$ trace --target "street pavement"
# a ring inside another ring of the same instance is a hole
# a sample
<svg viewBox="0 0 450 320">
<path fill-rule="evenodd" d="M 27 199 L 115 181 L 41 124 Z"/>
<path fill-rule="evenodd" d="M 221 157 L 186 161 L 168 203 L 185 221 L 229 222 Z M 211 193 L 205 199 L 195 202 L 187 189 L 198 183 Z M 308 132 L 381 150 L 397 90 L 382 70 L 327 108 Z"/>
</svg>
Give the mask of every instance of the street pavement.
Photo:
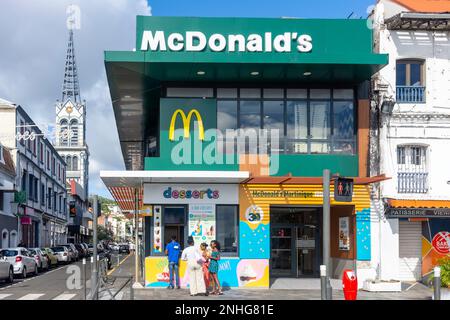
<svg viewBox="0 0 450 320">
<path fill-rule="evenodd" d="M 3 300 L 85 300 L 85 281 L 83 264 L 81 260 L 67 265 L 58 266 L 46 272 L 40 272 L 38 276 L 30 276 L 25 279 L 14 278 L 14 283 L 10 285 L 0 282 L 0 301 Z M 113 254 L 112 259 L 113 267 L 127 259 L 128 255 L 121 255 Z M 90 285 L 91 267 L 90 258 L 87 258 L 86 277 L 87 281 L 86 286 L 88 292 Z M 99 299 L 106 299 L 104 294 Z M 114 291 L 115 284 L 112 289 Z"/>
<path fill-rule="evenodd" d="M 314 289 L 306 290 L 276 289 L 265 289 L 257 288 L 253 289 L 229 288 L 223 288 L 224 295 L 218 296 L 199 296 L 191 297 L 188 289 L 175 289 L 171 290 L 164 288 L 145 288 L 141 289 L 134 289 L 134 296 L 135 300 L 173 300 L 177 301 L 182 300 L 321 300 L 321 291 Z M 358 300 L 432 300 L 432 290 L 420 283 L 410 284 L 405 284 L 402 292 L 381 293 L 369 292 L 362 290 L 358 291 Z M 113 275 L 134 275 L 134 256 L 130 256 L 130 258 L 123 262 L 113 273 Z M 342 290 L 333 290 L 333 300 L 344 300 L 344 295 Z M 129 290 L 124 290 L 122 299 L 129 300 Z"/>
<path fill-rule="evenodd" d="M 182 300 L 321 300 L 321 294 L 320 290 L 295 290 L 273 289 L 223 289 L 224 295 L 218 296 L 199 296 L 191 297 L 187 289 L 176 290 L 147 288 L 143 289 L 135 290 L 135 300 L 173 300 L 177 301 Z M 396 293 L 380 293 L 368 292 L 360 290 L 357 297 L 358 300 L 431 300 L 432 292 L 427 288 L 419 287 L 415 286 L 409 290 Z M 343 290 L 333 290 L 333 300 L 344 300 Z"/>
</svg>

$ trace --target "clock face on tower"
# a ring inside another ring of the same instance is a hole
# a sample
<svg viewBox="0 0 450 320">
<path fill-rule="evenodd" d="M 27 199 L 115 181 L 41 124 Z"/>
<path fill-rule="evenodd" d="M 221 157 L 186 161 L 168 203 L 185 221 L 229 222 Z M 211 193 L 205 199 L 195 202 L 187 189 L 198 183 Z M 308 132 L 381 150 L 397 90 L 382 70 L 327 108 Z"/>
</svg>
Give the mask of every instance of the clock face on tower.
<svg viewBox="0 0 450 320">
<path fill-rule="evenodd" d="M 70 114 L 73 110 L 73 105 L 70 103 L 69 102 L 66 106 L 66 112 Z"/>
</svg>

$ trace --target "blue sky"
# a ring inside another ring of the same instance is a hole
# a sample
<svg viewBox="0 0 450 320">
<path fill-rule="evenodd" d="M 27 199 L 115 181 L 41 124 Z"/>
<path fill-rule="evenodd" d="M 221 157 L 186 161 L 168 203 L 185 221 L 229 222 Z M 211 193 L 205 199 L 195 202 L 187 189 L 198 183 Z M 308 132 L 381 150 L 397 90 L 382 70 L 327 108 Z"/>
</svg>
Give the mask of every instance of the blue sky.
<svg viewBox="0 0 450 320">
<path fill-rule="evenodd" d="M 353 12 L 352 18 L 367 17 L 367 8 L 375 3 L 377 0 L 276 0 L 189 0 L 148 0 L 149 5 L 152 7 L 152 14 L 156 16 L 210 16 L 267 17 L 279 17 L 284 16 L 288 17 L 311 18 L 345 18 Z"/>
</svg>

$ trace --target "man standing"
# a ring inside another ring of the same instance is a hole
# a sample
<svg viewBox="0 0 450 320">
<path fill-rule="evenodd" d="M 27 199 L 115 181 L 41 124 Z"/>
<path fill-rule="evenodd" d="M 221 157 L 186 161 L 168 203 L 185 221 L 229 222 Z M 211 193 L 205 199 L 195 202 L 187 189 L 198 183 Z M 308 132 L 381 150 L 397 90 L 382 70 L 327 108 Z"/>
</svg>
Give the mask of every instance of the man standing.
<svg viewBox="0 0 450 320">
<path fill-rule="evenodd" d="M 175 272 L 177 290 L 178 289 L 180 289 L 179 268 L 179 262 L 180 252 L 181 248 L 179 243 L 176 240 L 176 236 L 172 236 L 171 241 L 166 247 L 165 253 L 168 257 L 169 268 L 170 280 L 169 286 L 166 288 L 170 289 L 174 289 L 174 283 L 173 285 L 174 275 L 173 275 Z"/>
<path fill-rule="evenodd" d="M 189 236 L 188 241 L 188 247 L 183 250 L 181 260 L 187 261 L 187 265 L 189 272 L 189 280 L 190 292 L 191 296 L 200 295 L 198 294 L 206 295 L 206 290 L 205 283 L 203 275 L 202 266 L 202 256 L 199 249 L 194 246 L 194 241 L 192 236 Z"/>
</svg>

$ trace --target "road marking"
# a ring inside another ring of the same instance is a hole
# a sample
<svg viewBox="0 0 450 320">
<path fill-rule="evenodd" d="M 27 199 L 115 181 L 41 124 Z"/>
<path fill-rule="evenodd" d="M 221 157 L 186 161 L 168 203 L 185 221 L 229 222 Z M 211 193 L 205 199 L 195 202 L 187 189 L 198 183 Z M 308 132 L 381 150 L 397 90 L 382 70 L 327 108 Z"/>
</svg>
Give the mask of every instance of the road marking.
<svg viewBox="0 0 450 320">
<path fill-rule="evenodd" d="M 0 294 L 0 300 L 2 300 L 12 295 L 13 294 Z"/>
<path fill-rule="evenodd" d="M 16 300 L 35 300 L 44 295 L 45 294 L 28 294 L 24 296 Z"/>
<path fill-rule="evenodd" d="M 117 268 L 131 256 L 131 253 L 129 254 L 115 267 L 107 273 L 108 276 L 112 274 Z"/>
<path fill-rule="evenodd" d="M 51 300 L 70 300 L 77 295 L 75 294 L 61 294 Z"/>
</svg>

